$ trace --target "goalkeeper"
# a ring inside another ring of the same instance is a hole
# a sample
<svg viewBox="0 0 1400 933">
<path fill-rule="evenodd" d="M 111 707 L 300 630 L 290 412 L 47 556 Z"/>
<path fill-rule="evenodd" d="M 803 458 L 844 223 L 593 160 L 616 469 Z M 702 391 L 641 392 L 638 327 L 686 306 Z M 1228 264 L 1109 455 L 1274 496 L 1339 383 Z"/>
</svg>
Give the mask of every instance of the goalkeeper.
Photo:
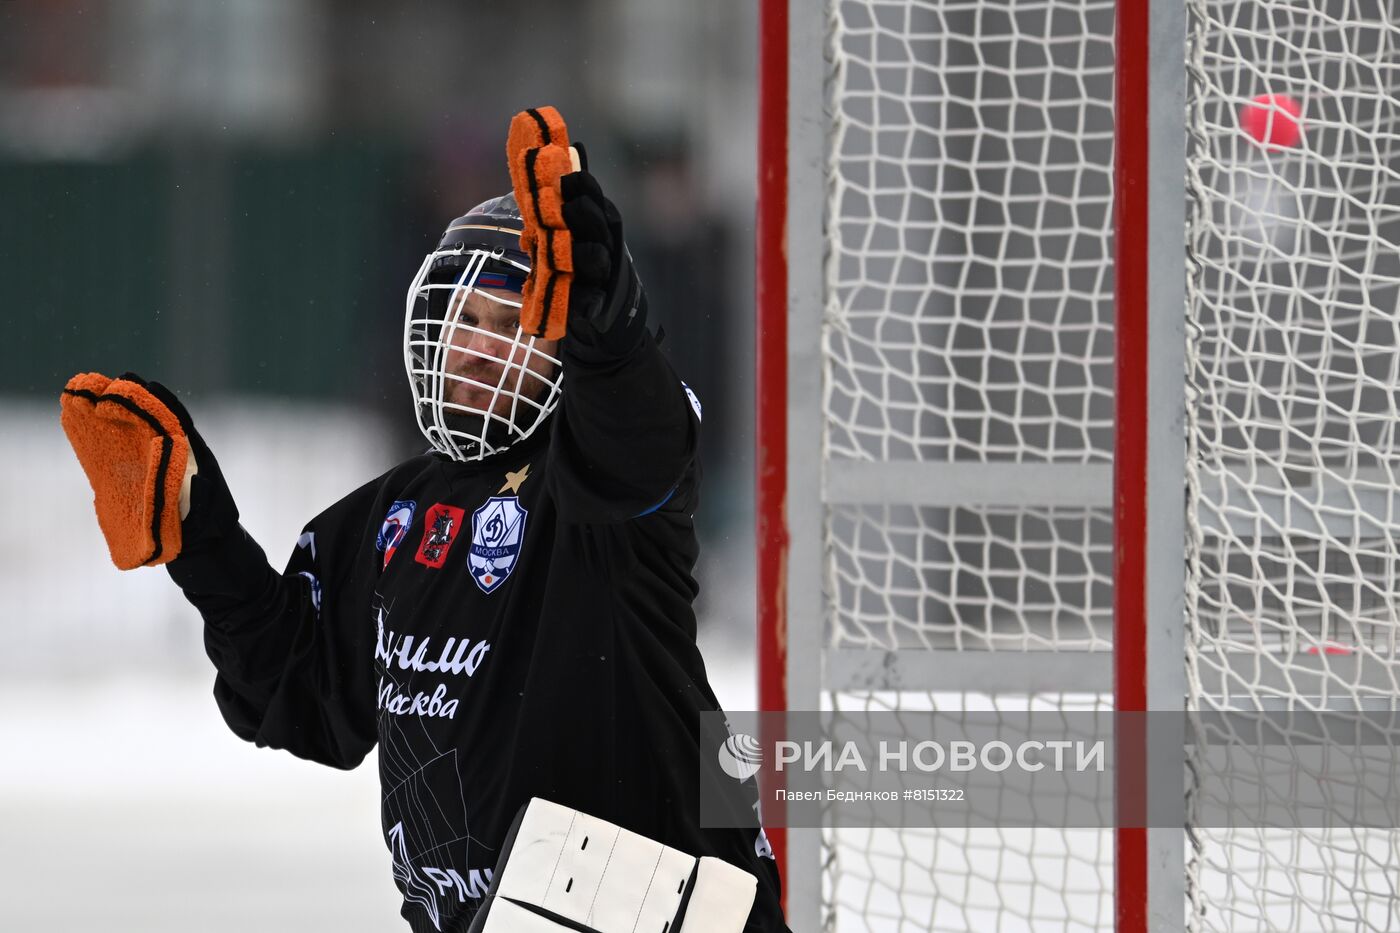
<svg viewBox="0 0 1400 933">
<path fill-rule="evenodd" d="M 695 856 L 715 856 L 756 876 L 757 890 L 745 931 L 784 931 L 777 873 L 762 830 L 701 828 L 698 802 L 701 765 L 716 755 L 698 744 L 700 713 L 719 709 L 695 641 L 697 459 L 701 406 L 667 364 L 647 327 L 646 298 L 622 238 L 620 216 L 587 169 L 523 180 L 514 150 L 515 193 L 487 201 L 452 222 L 411 283 L 406 304 L 404 355 L 418 425 L 432 447 L 350 493 L 306 524 L 284 572 L 276 573 L 245 529 L 213 455 L 172 392 L 134 377 L 76 376 L 63 395 L 64 424 L 94 487 L 100 521 L 118 566 L 162 564 L 203 617 L 206 651 L 217 669 L 214 696 L 227 725 L 243 739 L 338 768 L 354 768 L 378 744 L 383 826 L 408 925 L 417 933 L 466 930 L 482 904 L 516 813 L 534 796 L 583 812 Z"/>
</svg>

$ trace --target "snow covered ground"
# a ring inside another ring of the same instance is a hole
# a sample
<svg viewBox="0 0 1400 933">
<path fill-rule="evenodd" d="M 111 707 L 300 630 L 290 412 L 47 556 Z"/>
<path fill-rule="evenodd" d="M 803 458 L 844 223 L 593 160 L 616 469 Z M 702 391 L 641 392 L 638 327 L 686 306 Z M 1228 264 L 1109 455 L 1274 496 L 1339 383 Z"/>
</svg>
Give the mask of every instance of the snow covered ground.
<svg viewBox="0 0 1400 933">
<path fill-rule="evenodd" d="M 4 825 L 4 845 L 0 849 L 0 929 L 8 931 L 162 931 L 309 930 L 384 931 L 397 928 L 397 909 L 387 853 L 379 837 L 375 775 L 371 761 L 354 773 L 337 772 L 243 743 L 224 728 L 209 694 L 211 678 L 143 678 L 81 683 L 8 683 L 0 691 L 0 825 Z"/>
<path fill-rule="evenodd" d="M 112 933 L 333 931 L 345 933 L 398 930 L 402 925 L 387 851 L 379 834 L 376 764 L 372 757 L 353 773 L 335 771 L 241 742 L 224 727 L 210 696 L 211 676 L 146 676 L 105 680 L 9 682 L 0 687 L 0 927 L 10 933 L 70 933 L 99 929 Z M 752 704 L 751 662 L 733 652 L 711 652 L 715 687 L 734 709 Z"/>
</svg>

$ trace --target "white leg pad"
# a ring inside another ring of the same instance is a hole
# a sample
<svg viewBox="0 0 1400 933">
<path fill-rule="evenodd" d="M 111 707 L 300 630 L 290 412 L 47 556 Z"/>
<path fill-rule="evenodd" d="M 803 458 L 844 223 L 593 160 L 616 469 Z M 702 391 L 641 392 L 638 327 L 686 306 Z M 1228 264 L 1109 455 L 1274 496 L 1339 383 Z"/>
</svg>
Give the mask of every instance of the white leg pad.
<svg viewBox="0 0 1400 933">
<path fill-rule="evenodd" d="M 678 933 L 736 933 L 743 930 L 756 894 L 756 879 L 752 874 L 715 857 L 703 857 L 698 860 L 698 870 L 684 919 Z"/>
<path fill-rule="evenodd" d="M 522 818 L 504 865 L 499 868 L 488 917 L 481 933 L 512 931 L 551 933 L 568 928 L 521 905 L 533 906 L 599 933 L 741 933 L 757 890 L 754 876 L 719 859 L 694 857 L 581 812 L 536 798 L 531 800 Z M 517 918 L 527 913 L 545 926 L 526 926 Z M 686 909 L 680 929 L 674 925 L 683 903 Z"/>
<path fill-rule="evenodd" d="M 492 903 L 489 917 L 481 933 L 576 933 L 558 922 L 528 910 L 508 900 L 498 899 Z"/>
</svg>

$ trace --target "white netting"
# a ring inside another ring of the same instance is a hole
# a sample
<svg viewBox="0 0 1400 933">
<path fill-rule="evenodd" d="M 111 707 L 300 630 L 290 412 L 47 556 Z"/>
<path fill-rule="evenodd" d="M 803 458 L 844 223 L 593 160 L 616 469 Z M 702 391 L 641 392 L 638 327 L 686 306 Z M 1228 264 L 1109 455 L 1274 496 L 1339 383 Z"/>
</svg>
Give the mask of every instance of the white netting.
<svg viewBox="0 0 1400 933">
<path fill-rule="evenodd" d="M 949 505 L 829 503 L 824 518 L 827 648 L 966 652 L 1101 651 L 1109 647 L 1111 507 L 1065 504 L 1053 494 L 1058 467 L 1112 462 L 1112 298 L 1113 0 L 828 0 L 829 117 L 823 356 L 824 457 L 837 467 L 914 460 L 930 466 L 930 480 L 973 489 L 979 464 L 1016 463 L 1017 503 L 981 496 Z M 1400 18 L 1388 0 L 1182 0 L 1188 9 L 1188 318 L 1187 663 L 1191 705 L 1199 709 L 1393 705 L 1400 694 L 1396 462 L 1400 400 Z M 824 918 L 829 930 L 1109 929 L 1112 891 L 1108 835 L 840 831 L 825 834 Z M 1192 830 L 1188 852 L 1189 923 L 1196 929 L 1400 929 L 1400 835 L 1391 830 Z M 1240 110 L 1259 95 L 1289 95 L 1301 104 L 1302 139 L 1270 149 L 1245 135 Z M 928 694 L 844 695 L 827 700 L 870 710 L 928 703 Z M 1086 882 L 1100 898 L 1070 896 Z"/>
<path fill-rule="evenodd" d="M 1400 377 L 1400 35 L 1393 6 L 1381 0 L 1286 2 L 1189 2 L 1188 189 L 1188 487 L 1188 676 L 1196 708 L 1371 708 L 1397 699 L 1397 552 L 1396 392 Z M 1391 830 L 1197 830 L 1187 875 L 1193 929 L 1393 930 L 1400 926 L 1400 835 Z M 1241 128 L 1255 99 L 1286 94 L 1301 107 L 1301 138 L 1263 146 Z"/>
<path fill-rule="evenodd" d="M 909 829 L 828 828 L 824 830 L 825 930 L 873 930 L 882 933 L 962 933 L 973 930 L 1093 931 L 1111 929 L 1113 909 L 1112 882 L 1113 832 L 1106 829 L 1003 828 Z M 828 699 L 833 712 L 850 711 L 868 723 L 863 714 L 938 711 L 953 722 L 993 711 L 1024 722 L 1024 713 L 1105 712 L 1111 709 L 1110 698 L 1097 694 L 1067 693 L 1005 696 L 976 693 L 832 693 Z M 970 806 L 993 818 L 998 797 L 994 781 L 985 793 L 970 793 Z M 1111 807 L 1111 796 L 1102 788 L 1103 807 Z"/>
<path fill-rule="evenodd" d="M 875 930 L 884 933 L 963 933 L 974 930 L 1043 930 L 1079 933 L 1112 929 L 1112 882 L 1113 834 L 1110 830 L 984 829 L 837 829 L 824 831 L 823 841 L 828 854 L 828 930 Z"/>
<path fill-rule="evenodd" d="M 885 649 L 1002 650 L 1109 650 L 1111 629 L 1111 524 L 1107 510 L 1057 508 L 868 506 L 838 505 L 827 511 L 829 585 L 833 644 Z"/>
<path fill-rule="evenodd" d="M 1112 454 L 1112 306 L 1113 0 L 831 0 L 826 283 L 823 331 L 825 448 L 829 462 L 918 461 L 973 477 L 987 463 L 1017 464 L 1016 484 L 1050 493 L 1058 480 L 1045 468 L 1079 463 L 1105 469 Z M 835 504 L 825 513 L 828 647 L 923 652 L 1107 651 L 1111 624 L 1111 512 L 1106 485 L 1100 505 L 1005 505 L 996 496 L 945 506 Z M 825 833 L 823 892 L 825 929 L 842 931 L 1089 930 L 1112 926 L 1112 833 L 1098 830 L 1011 829 L 868 831 L 842 829 Z M 930 693 L 829 695 L 836 710 L 927 709 Z M 1024 710 L 1031 698 L 1013 689 L 996 701 Z M 1110 702 L 1096 693 L 1083 700 L 1090 708 Z M 957 709 L 964 698 L 943 697 L 944 708 Z"/>
<path fill-rule="evenodd" d="M 1106 462 L 1111 458 L 1113 345 L 1111 252 L 1113 39 L 1113 0 L 834 0 L 825 403 L 829 449 L 833 459 Z"/>
</svg>

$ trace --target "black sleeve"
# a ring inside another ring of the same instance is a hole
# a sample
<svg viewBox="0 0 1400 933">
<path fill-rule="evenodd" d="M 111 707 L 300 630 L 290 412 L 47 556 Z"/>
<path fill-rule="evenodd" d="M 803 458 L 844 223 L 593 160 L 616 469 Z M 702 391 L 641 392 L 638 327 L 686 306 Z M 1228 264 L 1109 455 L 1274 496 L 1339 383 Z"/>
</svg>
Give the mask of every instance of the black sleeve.
<svg viewBox="0 0 1400 933">
<path fill-rule="evenodd" d="M 550 474 L 561 513 L 566 520 L 585 522 L 621 522 L 665 507 L 695 457 L 699 427 L 699 407 L 643 326 L 639 337 L 631 347 L 616 352 L 577 342 L 572 334 L 562 342 L 563 392 L 550 450 Z"/>
<path fill-rule="evenodd" d="M 204 619 L 206 651 L 217 669 L 214 695 L 226 723 L 240 738 L 338 768 L 354 768 L 376 744 L 372 630 L 368 606 L 374 583 L 373 547 L 361 547 L 376 484 L 368 484 L 307 524 L 283 574 L 270 567 L 262 549 L 240 525 L 167 564 L 168 572 Z"/>
</svg>

